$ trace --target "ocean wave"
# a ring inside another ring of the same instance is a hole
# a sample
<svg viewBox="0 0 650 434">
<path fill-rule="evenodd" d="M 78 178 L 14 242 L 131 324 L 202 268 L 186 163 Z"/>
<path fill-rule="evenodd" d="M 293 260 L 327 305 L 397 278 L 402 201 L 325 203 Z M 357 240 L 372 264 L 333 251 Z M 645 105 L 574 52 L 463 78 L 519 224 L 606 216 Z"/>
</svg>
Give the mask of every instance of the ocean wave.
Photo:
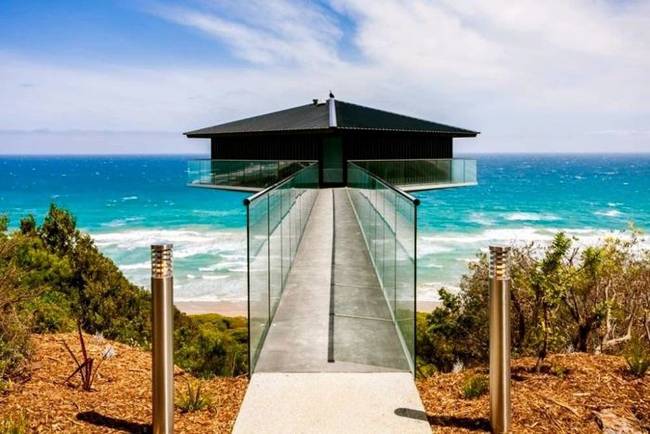
<svg viewBox="0 0 650 434">
<path fill-rule="evenodd" d="M 555 221 L 562 219 L 558 216 L 553 214 L 547 213 L 521 212 L 514 212 L 505 215 L 504 219 L 508 221 Z"/>
<path fill-rule="evenodd" d="M 129 218 L 119 219 L 115 219 L 105 223 L 101 223 L 102 228 L 103 227 L 120 227 L 125 226 L 130 223 L 134 223 L 143 221 L 146 219 L 143 217 L 127 217 Z"/>
<path fill-rule="evenodd" d="M 624 215 L 621 211 L 614 209 L 610 209 L 606 210 L 598 211 L 594 212 L 594 216 L 595 215 L 607 217 L 616 218 L 620 217 Z"/>
<path fill-rule="evenodd" d="M 178 301 L 246 301 L 246 284 L 244 276 L 226 276 L 216 279 L 189 279 L 180 281 L 177 285 L 175 281 L 175 290 L 174 299 Z"/>
<path fill-rule="evenodd" d="M 492 226 L 495 224 L 495 220 L 488 217 L 483 213 L 471 213 L 467 220 L 469 221 L 467 222 L 478 224 L 484 226 Z"/>
<path fill-rule="evenodd" d="M 202 274 L 201 279 L 206 280 L 218 280 L 227 279 L 230 277 L 226 275 L 203 275 Z"/>
<path fill-rule="evenodd" d="M 192 210 L 193 214 L 201 216 L 218 217 L 222 217 L 238 215 L 245 215 L 245 211 L 243 207 L 239 207 L 241 208 L 226 210 L 203 210 L 199 209 L 197 210 Z"/>
<path fill-rule="evenodd" d="M 246 261 L 232 261 L 226 260 L 212 265 L 203 267 L 199 267 L 199 271 L 208 272 L 220 271 L 225 270 L 230 271 L 241 268 L 246 265 Z"/>
<path fill-rule="evenodd" d="M 141 262 L 132 264 L 125 264 L 119 265 L 119 268 L 124 271 L 139 270 L 146 269 L 150 269 L 151 267 L 151 262 L 149 261 L 143 261 L 145 262 Z"/>
<path fill-rule="evenodd" d="M 120 200 L 124 201 L 128 201 L 137 200 L 138 198 L 138 196 L 128 196 L 120 198 L 122 199 Z"/>
<path fill-rule="evenodd" d="M 167 230 L 149 229 L 139 229 L 110 232 L 91 233 L 97 245 L 103 249 L 117 249 L 125 251 L 131 251 L 143 248 L 149 248 L 152 243 L 164 241 L 174 244 L 174 256 L 178 258 L 185 258 L 202 254 L 213 254 L 223 252 L 239 254 L 245 250 L 245 231 L 229 230 L 209 230 L 171 229 Z"/>
<path fill-rule="evenodd" d="M 472 245 L 476 246 L 477 251 L 488 243 L 492 242 L 504 244 L 517 244 L 533 242 L 546 243 L 550 242 L 558 232 L 562 232 L 571 237 L 575 237 L 579 246 L 596 244 L 608 237 L 616 237 L 626 239 L 630 239 L 630 234 L 623 231 L 587 228 L 534 228 L 526 227 L 521 228 L 486 229 L 480 232 L 466 233 L 451 232 L 440 234 L 422 236 L 418 248 L 418 253 L 427 252 L 428 246 L 432 246 L 436 249 L 450 248 L 455 251 L 462 245 L 464 250 Z M 641 245 L 650 247 L 650 240 L 641 240 Z"/>
</svg>

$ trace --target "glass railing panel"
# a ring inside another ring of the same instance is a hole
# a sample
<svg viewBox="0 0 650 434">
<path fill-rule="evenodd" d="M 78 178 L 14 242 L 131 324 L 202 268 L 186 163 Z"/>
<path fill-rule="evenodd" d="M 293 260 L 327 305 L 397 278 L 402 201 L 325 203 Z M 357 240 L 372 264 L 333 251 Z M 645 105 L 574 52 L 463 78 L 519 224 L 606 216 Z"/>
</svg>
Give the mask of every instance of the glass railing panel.
<svg viewBox="0 0 650 434">
<path fill-rule="evenodd" d="M 416 257 L 417 215 L 418 200 L 403 192 L 366 170 L 353 163 L 348 163 L 348 190 L 374 266 L 399 336 L 412 369 L 415 361 Z M 392 169 L 379 165 L 374 165 L 375 170 L 382 170 L 386 176 L 390 176 Z"/>
<path fill-rule="evenodd" d="M 249 338 L 249 349 L 253 365 L 258 357 L 262 342 L 266 332 L 266 327 L 269 320 L 269 284 L 268 279 L 269 273 L 268 240 L 269 229 L 268 222 L 268 197 L 249 204 L 247 213 L 248 265 Z"/>
<path fill-rule="evenodd" d="M 436 186 L 473 184 L 477 182 L 476 160 L 458 159 L 414 159 L 412 160 L 354 160 L 354 164 L 367 170 L 372 174 L 392 185 L 402 188 L 413 186 Z"/>
<path fill-rule="evenodd" d="M 188 165 L 188 185 L 201 186 L 258 189 L 263 189 L 292 175 L 313 162 L 305 161 L 283 160 L 189 160 Z"/>
<path fill-rule="evenodd" d="M 412 360 L 415 360 L 415 335 L 416 295 L 415 291 L 416 285 L 416 239 L 417 233 L 415 229 L 417 225 L 416 220 L 417 208 L 406 198 L 399 196 L 396 200 L 395 210 L 397 218 L 395 227 L 396 235 L 395 268 L 395 319 L 398 327 L 401 332 L 405 342 L 409 343 L 407 347 Z"/>
<path fill-rule="evenodd" d="M 249 371 L 253 372 L 269 328 L 280 301 L 283 290 L 308 218 L 318 193 L 318 164 L 310 163 L 284 180 L 246 199 L 247 213 L 248 254 L 249 330 L 249 354 L 250 362 Z M 255 173 L 265 167 L 262 163 L 258 169 L 251 165 L 246 167 Z"/>
</svg>

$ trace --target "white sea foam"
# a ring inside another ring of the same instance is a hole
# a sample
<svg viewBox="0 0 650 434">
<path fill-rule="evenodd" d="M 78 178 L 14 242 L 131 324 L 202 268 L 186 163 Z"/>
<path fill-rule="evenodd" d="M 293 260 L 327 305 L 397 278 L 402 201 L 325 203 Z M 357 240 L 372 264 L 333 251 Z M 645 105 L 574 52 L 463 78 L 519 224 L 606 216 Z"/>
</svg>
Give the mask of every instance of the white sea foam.
<svg viewBox="0 0 650 434">
<path fill-rule="evenodd" d="M 119 268 L 124 271 L 137 270 L 146 269 L 150 269 L 151 265 L 150 261 L 143 261 L 145 262 L 141 262 L 132 264 L 128 264 L 120 265 Z"/>
<path fill-rule="evenodd" d="M 223 217 L 237 215 L 245 215 L 245 211 L 243 207 L 240 208 L 227 210 L 203 210 L 199 209 L 197 210 L 192 210 L 192 213 L 196 215 L 202 216 L 219 217 Z"/>
<path fill-rule="evenodd" d="M 245 251 L 245 231 L 198 230 L 182 229 L 159 230 L 153 229 L 139 229 L 110 232 L 96 233 L 92 235 L 97 245 L 102 248 L 107 249 L 133 250 L 143 248 L 148 248 L 153 242 L 164 241 L 174 244 L 174 256 L 179 259 L 201 254 L 213 254 L 223 252 L 240 254 L 239 252 Z"/>
<path fill-rule="evenodd" d="M 504 219 L 508 221 L 554 221 L 561 220 L 560 217 L 553 214 L 547 213 L 520 212 L 512 212 L 514 213 L 509 213 L 504 216 Z"/>
<path fill-rule="evenodd" d="M 204 280 L 218 280 L 227 279 L 230 277 L 226 275 L 203 275 L 200 277 Z"/>
<path fill-rule="evenodd" d="M 127 225 L 127 224 L 139 222 L 144 221 L 144 217 L 128 217 L 123 219 L 118 219 L 110 220 L 112 221 L 106 223 L 102 223 L 101 226 L 106 227 L 122 227 Z"/>
<path fill-rule="evenodd" d="M 495 220 L 488 217 L 483 213 L 471 213 L 468 219 L 469 222 L 474 223 L 485 226 L 492 226 L 495 224 Z"/>
<path fill-rule="evenodd" d="M 615 218 L 623 216 L 623 214 L 621 211 L 614 209 L 608 209 L 610 210 L 606 210 L 598 211 L 594 212 L 595 215 L 608 217 Z"/>
<path fill-rule="evenodd" d="M 565 232 L 568 236 L 576 238 L 576 245 L 581 246 L 594 245 L 609 237 L 615 237 L 629 239 L 630 234 L 622 231 L 615 231 L 603 229 L 579 228 L 505 228 L 501 229 L 487 229 L 479 232 L 469 233 L 457 233 L 451 232 L 438 235 L 425 235 L 421 237 L 418 247 L 418 254 L 423 255 L 458 251 L 460 247 L 465 251 L 469 250 L 475 252 L 486 247 L 490 243 L 521 245 L 525 243 L 536 242 L 542 244 L 550 242 L 557 233 L 561 231 Z M 650 240 L 645 239 L 640 241 L 642 246 L 650 247 Z"/>
<path fill-rule="evenodd" d="M 138 196 L 125 196 L 127 197 L 122 197 L 121 199 L 122 201 L 126 201 L 137 200 L 138 198 Z"/>
</svg>

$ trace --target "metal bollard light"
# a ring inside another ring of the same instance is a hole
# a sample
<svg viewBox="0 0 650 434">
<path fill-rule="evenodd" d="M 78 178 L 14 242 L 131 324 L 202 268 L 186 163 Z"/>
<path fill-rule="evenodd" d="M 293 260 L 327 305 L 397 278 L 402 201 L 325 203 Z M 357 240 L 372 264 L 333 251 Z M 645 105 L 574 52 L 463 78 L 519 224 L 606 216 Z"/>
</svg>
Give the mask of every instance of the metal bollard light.
<svg viewBox="0 0 650 434">
<path fill-rule="evenodd" d="M 490 364 L 489 368 L 490 384 L 490 422 L 493 433 L 505 433 L 511 431 L 511 411 L 510 388 L 511 373 L 510 368 L 511 337 L 510 322 L 510 300 L 509 247 L 490 246 L 490 260 L 489 275 L 490 279 L 489 308 L 489 352 Z"/>
<path fill-rule="evenodd" d="M 173 434 L 174 399 L 173 366 L 173 287 L 172 252 L 173 246 L 169 244 L 157 244 L 151 246 L 151 257 L 152 325 L 153 333 L 152 350 L 152 400 L 153 434 Z"/>
</svg>

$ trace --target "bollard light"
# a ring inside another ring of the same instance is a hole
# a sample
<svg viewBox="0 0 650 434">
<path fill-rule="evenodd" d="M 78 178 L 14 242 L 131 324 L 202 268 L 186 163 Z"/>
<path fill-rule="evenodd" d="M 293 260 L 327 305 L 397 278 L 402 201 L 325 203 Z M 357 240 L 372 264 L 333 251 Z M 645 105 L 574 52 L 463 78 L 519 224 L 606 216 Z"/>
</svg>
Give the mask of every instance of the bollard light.
<svg viewBox="0 0 650 434">
<path fill-rule="evenodd" d="M 511 431 L 511 411 L 510 388 L 511 373 L 510 368 L 511 337 L 510 322 L 510 290 L 509 259 L 510 247 L 490 246 L 490 260 L 489 275 L 490 281 L 489 304 L 489 352 L 490 364 L 489 368 L 490 386 L 490 421 L 493 433 L 505 433 Z"/>
<path fill-rule="evenodd" d="M 173 366 L 173 283 L 172 252 L 173 246 L 169 244 L 156 244 L 151 246 L 151 281 L 152 303 L 152 409 L 154 434 L 172 434 L 173 430 L 174 400 Z"/>
</svg>

